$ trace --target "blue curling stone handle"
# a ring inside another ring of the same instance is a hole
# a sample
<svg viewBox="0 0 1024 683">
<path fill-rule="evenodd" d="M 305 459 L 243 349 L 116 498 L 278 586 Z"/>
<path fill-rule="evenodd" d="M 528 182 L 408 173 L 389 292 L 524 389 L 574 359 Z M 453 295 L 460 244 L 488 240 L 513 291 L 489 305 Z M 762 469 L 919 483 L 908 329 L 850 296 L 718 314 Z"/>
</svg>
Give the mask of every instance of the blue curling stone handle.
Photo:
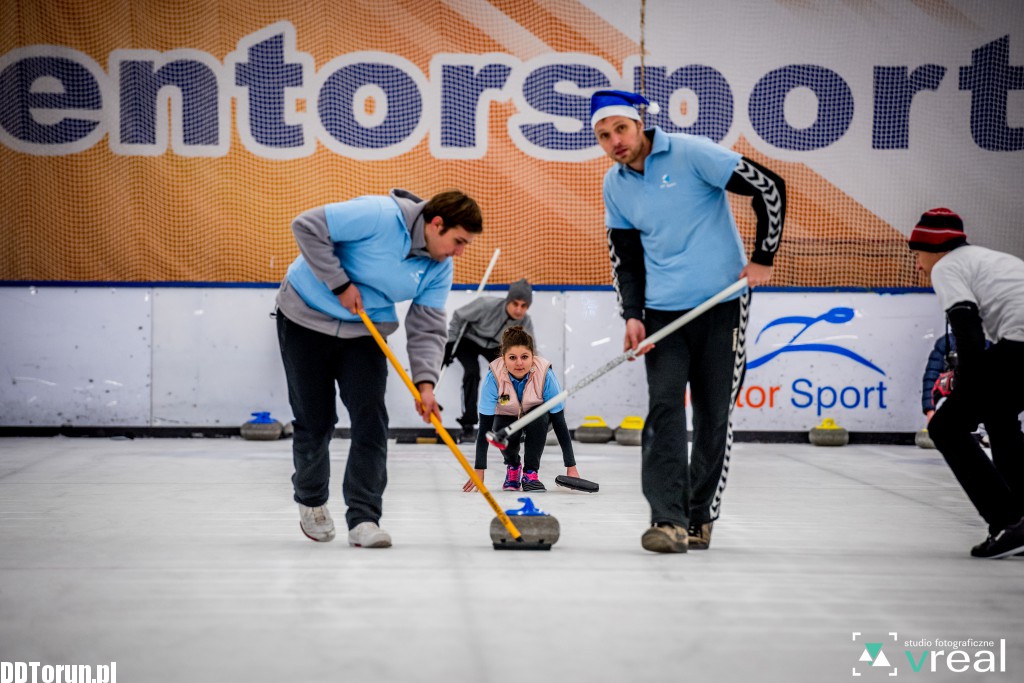
<svg viewBox="0 0 1024 683">
<path fill-rule="evenodd" d="M 549 514 L 535 506 L 531 498 L 527 497 L 522 497 L 517 500 L 523 504 L 523 507 L 515 510 L 510 509 L 505 511 L 507 515 L 514 516 L 546 516 Z"/>
</svg>

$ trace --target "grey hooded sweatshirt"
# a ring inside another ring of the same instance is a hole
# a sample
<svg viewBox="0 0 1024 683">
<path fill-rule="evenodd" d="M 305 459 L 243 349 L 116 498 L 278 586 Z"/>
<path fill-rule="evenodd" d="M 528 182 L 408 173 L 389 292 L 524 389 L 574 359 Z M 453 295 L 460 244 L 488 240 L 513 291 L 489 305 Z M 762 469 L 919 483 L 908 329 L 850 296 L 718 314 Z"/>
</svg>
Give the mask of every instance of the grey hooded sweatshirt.
<svg viewBox="0 0 1024 683">
<path fill-rule="evenodd" d="M 535 337 L 532 320 L 528 314 L 520 321 L 516 321 L 507 314 L 506 306 L 511 300 L 521 299 L 532 305 L 532 287 L 524 278 L 510 285 L 508 294 L 505 299 L 490 297 L 480 297 L 455 311 L 448 328 L 448 342 L 454 342 L 464 324 L 463 340 L 467 340 L 485 348 L 496 348 L 500 346 L 502 333 L 509 327 L 520 325 L 531 335 Z"/>
</svg>

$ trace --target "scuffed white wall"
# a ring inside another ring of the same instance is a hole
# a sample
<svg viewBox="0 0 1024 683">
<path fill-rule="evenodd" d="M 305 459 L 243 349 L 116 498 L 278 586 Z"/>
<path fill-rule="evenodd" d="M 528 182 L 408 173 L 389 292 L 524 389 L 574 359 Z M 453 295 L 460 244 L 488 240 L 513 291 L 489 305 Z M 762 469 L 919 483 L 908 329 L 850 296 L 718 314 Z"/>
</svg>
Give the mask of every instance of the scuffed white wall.
<svg viewBox="0 0 1024 683">
<path fill-rule="evenodd" d="M 145 427 L 235 427 L 249 419 L 252 411 L 268 411 L 283 422 L 291 419 L 272 313 L 275 288 L 0 287 L 2 380 L 0 391 L 0 426 Z M 806 293 L 756 293 L 750 321 L 748 353 L 751 360 L 783 350 L 749 373 L 734 419 L 736 430 L 805 431 L 827 416 L 856 431 L 915 431 L 922 427 L 919 405 L 921 371 L 936 334 L 942 334 L 942 316 L 932 294 Z M 541 354 L 552 360 L 569 387 L 621 352 L 623 330 L 612 291 L 536 291 L 532 311 Z M 626 415 L 645 415 L 647 400 L 643 362 L 625 363 L 569 398 L 566 411 L 570 427 L 578 426 L 586 415 L 599 415 L 615 427 Z M 387 398 L 392 428 L 422 427 L 402 382 L 392 371 Z M 438 390 L 447 425 L 455 426 L 460 411 L 461 367 L 456 362 L 447 371 Z M 467 303 L 476 293 L 456 290 L 449 299 L 449 311 Z M 389 339 L 399 358 L 406 359 L 403 328 Z M 852 318 L 838 324 L 828 312 L 838 307 L 854 311 Z M 339 403 L 339 427 L 349 427 L 348 415 Z M 504 298 L 504 291 L 488 291 L 482 296 Z"/>
<path fill-rule="evenodd" d="M 153 306 L 151 289 L 11 287 L 0 289 L 0 344 L 3 374 L 0 392 L 0 424 L 5 426 L 84 425 L 150 425 L 151 416 Z"/>
</svg>

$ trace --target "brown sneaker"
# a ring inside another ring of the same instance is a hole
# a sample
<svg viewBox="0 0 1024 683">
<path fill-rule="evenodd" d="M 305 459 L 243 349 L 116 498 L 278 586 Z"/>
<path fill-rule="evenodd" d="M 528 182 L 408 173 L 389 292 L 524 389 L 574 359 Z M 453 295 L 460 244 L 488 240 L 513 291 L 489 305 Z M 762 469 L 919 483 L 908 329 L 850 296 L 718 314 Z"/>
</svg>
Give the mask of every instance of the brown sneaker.
<svg viewBox="0 0 1024 683">
<path fill-rule="evenodd" d="M 668 523 L 659 523 L 652 526 L 645 531 L 641 539 L 642 546 L 645 550 L 662 553 L 687 553 L 688 537 L 686 528 Z"/>
<path fill-rule="evenodd" d="M 688 533 L 688 548 L 695 550 L 705 550 L 709 548 L 712 534 L 713 522 L 698 524 L 690 522 Z"/>
</svg>

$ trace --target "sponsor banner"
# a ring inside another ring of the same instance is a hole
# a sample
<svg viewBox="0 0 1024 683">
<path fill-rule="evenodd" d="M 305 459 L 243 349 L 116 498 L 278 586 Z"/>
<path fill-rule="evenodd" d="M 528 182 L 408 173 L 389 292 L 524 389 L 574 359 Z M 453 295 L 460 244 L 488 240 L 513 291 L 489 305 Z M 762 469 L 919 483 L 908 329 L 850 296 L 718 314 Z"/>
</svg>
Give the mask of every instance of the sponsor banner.
<svg viewBox="0 0 1024 683">
<path fill-rule="evenodd" d="M 943 317 L 933 294 L 882 295 L 862 293 L 817 293 L 769 295 L 755 293 L 747 333 L 747 375 L 734 412 L 734 426 L 736 430 L 785 431 L 810 429 L 829 417 L 849 431 L 915 431 L 925 426 L 921 407 L 922 375 L 937 335 L 944 334 Z"/>
<path fill-rule="evenodd" d="M 642 3 L 638 0 L 534 0 L 521 2 L 422 0 L 414 13 L 399 0 L 296 3 L 274 12 L 240 0 L 136 4 L 130 13 L 116 0 L 9 0 L 0 11 L 0 163 L 7 172 L 0 207 L 7 223 L 0 239 L 0 281 L 173 282 L 278 282 L 298 252 L 288 227 L 294 217 L 312 207 L 400 186 L 422 195 L 457 186 L 481 201 L 488 225 L 477 249 L 455 262 L 456 282 L 478 282 L 495 247 L 504 248 L 492 280 L 578 285 L 609 284 L 600 182 L 610 163 L 597 144 L 589 124 L 589 95 L 602 87 L 642 90 L 662 107 L 646 121 L 669 132 L 704 135 L 774 169 L 787 181 L 789 208 L 774 284 L 795 287 L 923 287 L 903 239 L 922 210 L 945 204 L 964 216 L 972 242 L 1024 255 L 1018 220 L 1017 181 L 1024 172 L 1023 15 L 1013 3 L 876 3 L 853 9 L 846 3 Z M 732 203 L 749 254 L 755 219 L 747 197 Z"/>
<path fill-rule="evenodd" d="M 934 293 L 889 294 L 830 292 L 769 292 L 754 290 L 746 334 L 748 367 L 732 418 L 735 431 L 807 431 L 829 418 L 852 432 L 915 432 L 924 427 L 921 399 L 923 371 L 937 336 L 944 334 L 944 317 Z M 621 352 L 624 328 L 613 292 L 568 292 L 564 304 L 564 355 L 553 338 L 559 331 L 557 313 L 548 309 L 546 297 L 538 296 L 530 315 L 543 322 L 537 327 L 542 354 L 552 359 L 564 358 L 563 385 L 569 388 Z M 620 365 L 567 400 L 566 418 L 574 428 L 588 415 L 599 415 L 615 427 L 627 416 L 646 416 L 648 406 L 645 364 L 641 361 Z"/>
</svg>

